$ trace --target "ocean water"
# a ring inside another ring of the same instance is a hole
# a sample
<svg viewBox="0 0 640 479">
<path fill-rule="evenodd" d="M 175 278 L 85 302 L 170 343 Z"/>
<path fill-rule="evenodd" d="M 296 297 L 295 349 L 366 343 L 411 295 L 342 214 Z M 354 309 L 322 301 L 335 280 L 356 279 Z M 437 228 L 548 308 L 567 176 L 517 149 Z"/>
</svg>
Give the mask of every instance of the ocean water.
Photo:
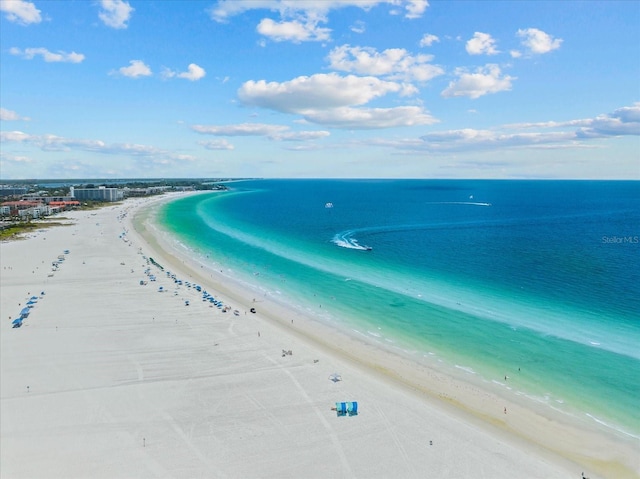
<svg viewBox="0 0 640 479">
<path fill-rule="evenodd" d="M 640 437 L 640 228 L 640 182 L 615 181 L 359 180 L 254 180 L 229 183 L 229 192 L 193 196 L 166 204 L 158 217 L 180 243 L 202 261 L 251 286 L 256 292 L 305 311 L 316 319 L 384 348 L 405 354 L 418 362 L 433 363 L 511 394 L 626 434 Z"/>
</svg>

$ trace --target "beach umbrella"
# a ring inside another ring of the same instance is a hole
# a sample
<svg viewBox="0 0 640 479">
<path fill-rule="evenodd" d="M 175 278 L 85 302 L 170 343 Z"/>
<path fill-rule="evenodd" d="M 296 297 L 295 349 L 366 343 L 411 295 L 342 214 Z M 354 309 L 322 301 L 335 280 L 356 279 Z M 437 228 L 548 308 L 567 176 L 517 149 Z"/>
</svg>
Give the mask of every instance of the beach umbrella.
<svg viewBox="0 0 640 479">
<path fill-rule="evenodd" d="M 340 381 L 342 380 L 341 375 L 337 373 L 334 373 L 329 376 L 329 379 L 335 383 Z"/>
</svg>

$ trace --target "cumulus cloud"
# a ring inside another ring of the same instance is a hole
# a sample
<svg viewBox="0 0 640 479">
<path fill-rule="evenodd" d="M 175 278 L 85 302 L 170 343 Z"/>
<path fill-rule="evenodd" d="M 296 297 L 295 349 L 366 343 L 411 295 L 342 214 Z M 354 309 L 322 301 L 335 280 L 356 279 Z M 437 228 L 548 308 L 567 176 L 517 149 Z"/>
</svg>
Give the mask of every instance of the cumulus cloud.
<svg viewBox="0 0 640 479">
<path fill-rule="evenodd" d="M 312 41 L 325 41 L 330 39 L 331 29 L 319 26 L 328 22 L 328 15 L 331 10 L 350 7 L 354 7 L 368 10 L 376 6 L 384 4 L 403 7 L 404 17 L 411 19 L 418 18 L 423 15 L 428 5 L 427 0 L 218 0 L 215 6 L 209 10 L 211 18 L 218 22 L 225 22 L 234 16 L 250 10 L 268 10 L 279 13 L 280 17 L 278 21 L 270 18 L 263 18 L 256 28 L 259 33 L 276 41 L 291 41 L 295 42 Z M 356 32 L 361 27 L 355 27 Z M 393 9 L 390 13 L 397 13 Z"/>
<path fill-rule="evenodd" d="M 428 47 L 432 45 L 433 43 L 438 42 L 440 41 L 438 36 L 431 34 L 424 34 L 419 44 L 422 47 Z"/>
<path fill-rule="evenodd" d="M 491 36 L 490 34 L 479 32 L 475 32 L 473 38 L 467 41 L 466 46 L 466 51 L 471 55 L 481 55 L 479 54 L 494 55 L 500 53 L 496 48 L 495 40 Z"/>
<path fill-rule="evenodd" d="M 575 132 L 578 137 L 585 138 L 599 138 L 613 136 L 640 136 L 640 101 L 633 104 L 634 105 L 619 108 L 608 114 L 602 114 L 592 118 L 570 120 L 561 122 L 552 121 L 542 122 L 510 124 L 503 127 L 506 129 L 573 129 L 578 128 Z"/>
<path fill-rule="evenodd" d="M 600 115 L 590 121 L 582 128 L 578 130 L 578 136 L 584 137 L 628 136 L 626 135 L 640 136 L 640 101 L 631 106 L 619 108 L 610 114 L 604 115 Z"/>
<path fill-rule="evenodd" d="M 152 72 L 149 66 L 146 65 L 143 61 L 139 60 L 131 60 L 129 66 L 119 68 L 117 71 L 120 75 L 131 78 L 137 78 L 147 76 L 151 76 Z"/>
<path fill-rule="evenodd" d="M 522 45 L 532 54 L 543 54 L 559 48 L 560 48 L 563 39 L 555 39 L 550 35 L 536 28 L 529 28 L 525 29 L 518 29 L 517 34 L 522 40 Z"/>
<path fill-rule="evenodd" d="M 0 120 L 3 121 L 20 121 L 18 120 L 28 121 L 31 119 L 27 117 L 22 117 L 17 113 L 15 111 L 9 110 L 5 108 L 0 108 Z"/>
<path fill-rule="evenodd" d="M 268 18 L 261 20 L 256 29 L 261 35 L 268 37 L 275 41 L 290 41 L 297 43 L 308 41 L 325 41 L 329 39 L 331 30 L 327 28 L 320 27 L 317 21 L 301 21 L 297 20 L 276 22 Z"/>
<path fill-rule="evenodd" d="M 45 48 L 27 48 L 22 50 L 13 46 L 9 51 L 11 55 L 21 56 L 26 59 L 32 59 L 36 56 L 41 56 L 45 62 L 81 63 L 85 59 L 85 55 L 74 52 L 68 53 L 63 51 L 51 52 Z"/>
<path fill-rule="evenodd" d="M 391 92 L 402 92 L 404 87 L 398 83 L 381 80 L 371 76 L 362 77 L 351 75 L 343 76 L 333 73 L 298 77 L 292 80 L 283 82 L 249 81 L 245 82 L 238 91 L 239 98 L 246 105 L 262 107 L 288 113 L 301 113 L 313 109 L 325 109 L 345 106 L 362 105 L 376 98 Z"/>
<path fill-rule="evenodd" d="M 117 29 L 124 29 L 128 27 L 127 23 L 130 19 L 131 15 L 134 10 L 127 1 L 119 0 L 100 0 L 100 5 L 101 9 L 98 16 L 106 26 Z"/>
<path fill-rule="evenodd" d="M 411 19 L 419 18 L 423 15 L 426 10 L 428 6 L 428 0 L 407 0 L 405 6 L 406 13 L 404 17 Z"/>
<path fill-rule="evenodd" d="M 209 12 L 213 20 L 223 22 L 234 16 L 250 10 L 266 10 L 277 11 L 284 15 L 290 15 L 302 12 L 308 15 L 326 15 L 329 11 L 342 8 L 353 7 L 368 10 L 379 5 L 402 6 L 406 18 L 418 18 L 422 16 L 428 6 L 428 0 L 219 0 Z"/>
<path fill-rule="evenodd" d="M 342 107 L 325 110 L 311 110 L 304 113 L 304 118 L 308 121 L 328 127 L 343 129 L 378 129 L 432 124 L 438 121 L 421 107 L 415 106 L 403 106 L 388 108 L 360 108 Z"/>
<path fill-rule="evenodd" d="M 447 98 L 456 97 L 467 97 L 476 99 L 484 95 L 511 90 L 512 85 L 511 82 L 516 79 L 507 75 L 503 75 L 498 65 L 493 64 L 489 64 L 484 67 L 478 68 L 475 73 L 470 73 L 460 69 L 455 72 L 459 79 L 450 82 L 447 88 L 441 93 L 443 97 Z"/>
<path fill-rule="evenodd" d="M 547 149 L 590 148 L 589 140 L 620 137 L 629 135 L 640 136 L 640 102 L 630 106 L 619 108 L 608 114 L 599 115 L 593 118 L 577 119 L 559 122 L 553 121 L 502 125 L 491 129 L 474 129 L 470 128 L 430 132 L 417 139 L 400 140 L 387 143 L 386 146 L 404 150 L 442 152 L 491 150 L 508 148 Z"/>
<path fill-rule="evenodd" d="M 437 121 L 420 107 L 414 106 L 387 108 L 355 108 L 390 93 L 397 93 L 401 95 L 415 93 L 416 89 L 410 85 L 382 80 L 372 76 L 363 77 L 354 75 L 342 76 L 335 73 L 300 77 L 284 82 L 249 81 L 244 83 L 238 91 L 238 97 L 245 105 L 261 107 L 285 113 L 300 114 L 306 121 L 331 127 L 358 129 L 398 127 L 432 123 Z"/>
<path fill-rule="evenodd" d="M 194 63 L 189 64 L 186 72 L 180 72 L 182 73 L 175 72 L 169 69 L 165 69 L 162 73 L 162 76 L 166 78 L 171 78 L 175 77 L 185 79 L 192 81 L 196 81 L 202 79 L 206 75 L 206 71 L 201 67 Z"/>
<path fill-rule="evenodd" d="M 363 75 L 385 76 L 389 79 L 426 82 L 444 73 L 442 68 L 429 62 L 434 59 L 432 55 L 420 55 L 412 56 L 405 49 L 395 48 L 389 49 L 379 52 L 372 48 L 364 47 L 351 47 L 349 44 L 334 48 L 329 54 L 328 58 L 331 69 L 348 72 L 352 72 Z"/>
<path fill-rule="evenodd" d="M 12 22 L 24 25 L 35 23 L 40 23 L 42 19 L 40 12 L 41 11 L 36 8 L 34 3 L 24 0 L 0 0 L 0 11 L 4 12 L 7 19 Z"/>
</svg>

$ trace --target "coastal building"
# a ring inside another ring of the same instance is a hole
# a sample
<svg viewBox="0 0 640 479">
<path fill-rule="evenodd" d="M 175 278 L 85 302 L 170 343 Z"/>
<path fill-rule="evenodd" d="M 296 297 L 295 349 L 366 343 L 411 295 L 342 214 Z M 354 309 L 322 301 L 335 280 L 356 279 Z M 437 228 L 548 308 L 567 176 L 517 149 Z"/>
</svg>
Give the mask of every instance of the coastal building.
<svg viewBox="0 0 640 479">
<path fill-rule="evenodd" d="M 121 201 L 124 197 L 123 191 L 116 188 L 99 187 L 97 188 L 78 188 L 70 187 L 70 195 L 76 200 L 85 200 L 109 202 Z"/>
<path fill-rule="evenodd" d="M 40 202 L 36 201 L 13 201 L 2 203 L 2 216 L 6 216 L 26 218 L 38 218 L 52 214 L 52 210 L 51 207 Z"/>
<path fill-rule="evenodd" d="M 161 194 L 165 192 L 169 191 L 173 188 L 170 186 L 150 186 L 152 187 L 140 188 L 129 188 L 127 187 L 123 188 L 123 193 L 125 197 L 140 197 L 152 195 Z"/>
</svg>

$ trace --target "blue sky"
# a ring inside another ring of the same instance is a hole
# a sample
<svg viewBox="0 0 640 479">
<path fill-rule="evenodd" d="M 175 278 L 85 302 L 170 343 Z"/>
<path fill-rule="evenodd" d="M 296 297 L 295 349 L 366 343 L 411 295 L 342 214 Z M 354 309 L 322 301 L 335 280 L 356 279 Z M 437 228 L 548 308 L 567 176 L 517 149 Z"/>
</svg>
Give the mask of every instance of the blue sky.
<svg viewBox="0 0 640 479">
<path fill-rule="evenodd" d="M 555 178 L 640 179 L 640 1 L 583 1 L 289 0 L 94 0 L 0 0 L 0 179 L 38 178 L 225 177 L 493 178 Z"/>
</svg>

